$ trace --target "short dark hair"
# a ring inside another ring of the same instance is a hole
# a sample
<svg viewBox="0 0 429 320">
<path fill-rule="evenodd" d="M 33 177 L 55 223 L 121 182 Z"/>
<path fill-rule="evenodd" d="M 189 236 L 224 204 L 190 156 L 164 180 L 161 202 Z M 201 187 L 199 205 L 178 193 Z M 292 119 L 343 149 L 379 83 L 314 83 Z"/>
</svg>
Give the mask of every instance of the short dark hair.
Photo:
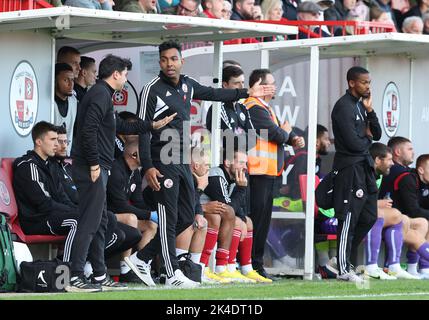
<svg viewBox="0 0 429 320">
<path fill-rule="evenodd" d="M 240 76 L 244 74 L 243 70 L 241 68 L 234 66 L 228 66 L 222 69 L 222 80 L 223 82 L 227 82 L 233 77 L 235 78 Z"/>
<path fill-rule="evenodd" d="M 429 154 L 424 154 L 420 155 L 417 159 L 416 164 L 416 169 L 423 166 L 428 160 L 429 162 Z"/>
<path fill-rule="evenodd" d="M 347 81 L 356 80 L 362 74 L 369 74 L 369 71 L 366 69 L 362 67 L 358 66 L 354 66 L 347 71 L 347 77 L 346 75 Z"/>
<path fill-rule="evenodd" d="M 80 51 L 73 47 L 67 46 L 63 46 L 58 50 L 57 57 L 57 61 L 61 61 L 63 60 L 65 56 L 69 54 L 80 55 Z"/>
<path fill-rule="evenodd" d="M 50 131 L 57 132 L 58 128 L 58 127 L 51 123 L 45 121 L 41 121 L 37 123 L 36 123 L 33 128 L 31 134 L 32 132 L 32 138 L 34 145 L 36 141 L 38 139 L 43 139 L 44 136 Z"/>
<path fill-rule="evenodd" d="M 370 154 L 374 160 L 378 157 L 379 159 L 383 159 L 387 157 L 388 154 L 392 154 L 392 149 L 383 143 L 375 142 L 369 148 L 369 152 Z"/>
<path fill-rule="evenodd" d="M 316 138 L 320 138 L 325 132 L 328 132 L 328 130 L 325 126 L 318 124 L 317 125 L 317 133 Z"/>
<path fill-rule="evenodd" d="M 229 59 L 231 60 L 224 60 L 223 63 L 222 67 L 225 68 L 228 66 L 236 66 L 241 67 L 241 64 L 235 60 Z"/>
<path fill-rule="evenodd" d="M 94 58 L 86 56 L 81 56 L 81 60 L 80 65 L 81 69 L 87 69 L 93 64 L 96 62 Z"/>
<path fill-rule="evenodd" d="M 161 56 L 161 53 L 167 50 L 172 49 L 177 49 L 179 53 L 180 57 L 181 55 L 181 47 L 179 43 L 175 41 L 171 40 L 169 40 L 164 42 L 159 45 L 159 56 Z"/>
<path fill-rule="evenodd" d="M 56 63 L 55 66 L 55 79 L 61 72 L 66 71 L 68 71 L 73 72 L 73 67 L 66 63 Z"/>
<path fill-rule="evenodd" d="M 268 74 L 272 74 L 270 70 L 268 69 L 257 69 L 253 70 L 249 78 L 249 87 L 251 87 L 257 82 L 261 79 L 261 84 L 265 84 L 266 77 Z"/>
<path fill-rule="evenodd" d="M 64 124 L 63 125 L 57 126 L 57 133 L 60 134 L 67 134 L 67 130 Z"/>
<path fill-rule="evenodd" d="M 233 161 L 237 152 L 246 153 L 247 155 L 246 144 L 241 143 L 242 141 L 239 136 L 234 136 L 233 139 L 233 153 L 229 152 L 232 151 L 227 149 L 228 145 L 224 140 L 222 151 L 222 161 L 224 164 L 225 160 Z"/>
<path fill-rule="evenodd" d="M 127 111 L 123 111 L 119 113 L 118 112 L 118 116 L 123 120 L 127 122 L 136 122 L 138 119 L 137 115 L 131 112 Z"/>
<path fill-rule="evenodd" d="M 391 138 L 390 138 L 387 144 L 388 148 L 389 147 L 393 150 L 397 149 L 399 146 L 405 143 L 411 143 L 411 141 L 407 138 L 400 136 L 396 136 Z"/>
<path fill-rule="evenodd" d="M 109 54 L 100 62 L 98 76 L 99 74 L 99 79 L 106 79 L 110 77 L 115 71 L 122 72 L 126 69 L 131 71 L 132 65 L 132 64 L 130 60 L 125 58 L 121 58 L 121 57 Z"/>
</svg>

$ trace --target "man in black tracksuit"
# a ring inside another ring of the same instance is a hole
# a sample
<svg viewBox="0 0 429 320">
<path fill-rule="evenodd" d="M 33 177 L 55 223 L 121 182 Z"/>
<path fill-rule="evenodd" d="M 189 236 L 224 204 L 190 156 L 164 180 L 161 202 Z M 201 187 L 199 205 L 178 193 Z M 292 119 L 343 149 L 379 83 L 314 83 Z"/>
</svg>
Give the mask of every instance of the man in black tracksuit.
<svg viewBox="0 0 429 320">
<path fill-rule="evenodd" d="M 70 286 L 65 287 L 68 292 L 90 292 L 99 291 L 101 286 L 112 289 L 119 288 L 118 284 L 110 280 L 106 275 L 106 268 L 104 258 L 105 233 L 107 220 L 106 195 L 106 186 L 114 155 L 114 143 L 116 131 L 126 134 L 144 134 L 172 119 L 162 119 L 159 124 L 146 121 L 140 121 L 133 123 L 126 123 L 114 114 L 112 96 L 116 90 L 121 90 L 126 82 L 128 70 L 131 66 L 131 61 L 110 55 L 101 61 L 99 68 L 99 76 L 101 80 L 89 90 L 80 103 L 75 124 L 76 128 L 72 150 L 73 166 L 73 177 L 79 193 L 79 203 L 80 219 L 73 244 Z M 93 283 L 87 283 L 83 276 L 84 263 L 87 259 L 91 262 L 94 272 Z"/>
<path fill-rule="evenodd" d="M 353 67 L 347 71 L 347 79 L 349 88 L 344 96 L 339 99 L 335 105 L 331 115 L 336 150 L 333 167 L 334 171 L 338 172 L 334 181 L 334 203 L 335 215 L 338 220 L 337 237 L 339 274 L 338 279 L 347 281 L 360 282 L 361 280 L 350 268 L 350 258 L 354 256 L 361 241 L 372 227 L 377 218 L 377 189 L 373 161 L 368 150 L 373 140 L 378 141 L 381 137 L 382 132 L 375 112 L 372 107 L 370 88 L 370 75 L 366 69 L 359 67 Z"/>
<path fill-rule="evenodd" d="M 177 112 L 177 116 L 167 127 L 171 132 L 165 130 L 153 132 L 150 144 L 151 148 L 142 155 L 142 168 L 150 187 L 155 191 L 153 194 L 158 207 L 159 225 L 157 236 L 137 255 L 132 255 L 130 261 L 134 266 L 130 265 L 138 274 L 152 285 L 152 281 L 145 275 L 149 270 L 146 263 L 162 247 L 162 262 L 165 266 L 167 274 L 166 285 L 196 286 L 180 272 L 175 252 L 175 237 L 194 223 L 194 186 L 189 165 L 190 133 L 190 110 L 192 98 L 215 101 L 236 101 L 249 95 L 247 89 L 216 89 L 200 85 L 197 81 L 187 76 L 180 74 L 183 62 L 180 45 L 172 41 L 161 43 L 159 48 L 161 73 L 143 88 L 142 103 L 139 112 L 139 117 L 150 121 Z M 254 94 L 261 95 L 266 90 L 273 90 L 267 86 L 258 85 L 248 90 Z M 179 213 L 181 217 L 181 225 L 177 225 Z M 166 132 L 169 140 L 165 141 Z M 178 276 L 180 281 L 175 281 Z"/>
<path fill-rule="evenodd" d="M 67 235 L 64 250 L 63 261 L 69 261 L 70 257 L 71 245 L 76 231 L 79 214 L 77 206 L 69 199 L 61 185 L 56 169 L 56 162 L 52 158 L 58 145 L 57 138 L 57 127 L 49 123 L 43 121 L 36 124 L 32 130 L 32 134 L 34 145 L 34 150 L 28 151 L 26 155 L 18 158 L 14 161 L 13 168 L 14 173 L 13 178 L 13 185 L 17 201 L 19 212 L 19 220 L 22 228 L 25 234 Z"/>
</svg>

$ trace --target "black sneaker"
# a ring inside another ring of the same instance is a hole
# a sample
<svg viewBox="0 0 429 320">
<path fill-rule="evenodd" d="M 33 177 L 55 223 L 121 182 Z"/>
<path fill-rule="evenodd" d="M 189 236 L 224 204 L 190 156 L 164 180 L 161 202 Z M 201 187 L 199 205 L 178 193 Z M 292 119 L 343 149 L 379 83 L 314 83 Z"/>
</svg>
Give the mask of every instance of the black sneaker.
<svg viewBox="0 0 429 320">
<path fill-rule="evenodd" d="M 131 270 L 124 274 L 120 274 L 119 278 L 119 282 L 124 283 L 136 283 L 141 284 L 144 282 Z"/>
<path fill-rule="evenodd" d="M 270 279 L 273 281 L 277 281 L 281 280 L 281 278 L 273 276 L 274 275 L 269 275 L 263 267 L 259 267 L 261 268 L 255 269 L 257 272 L 257 273 L 263 277 Z"/>
<path fill-rule="evenodd" d="M 128 289 L 127 285 L 122 283 L 113 281 L 107 274 L 106 276 L 103 280 L 99 281 L 95 280 L 95 278 L 92 278 L 92 283 L 100 285 L 103 291 L 109 291 L 124 290 Z"/>
<path fill-rule="evenodd" d="M 91 283 L 83 276 L 84 277 L 79 277 L 74 280 L 70 280 L 70 281 L 69 285 L 65 287 L 66 292 L 82 293 L 101 292 L 102 288 L 100 284 Z"/>
</svg>

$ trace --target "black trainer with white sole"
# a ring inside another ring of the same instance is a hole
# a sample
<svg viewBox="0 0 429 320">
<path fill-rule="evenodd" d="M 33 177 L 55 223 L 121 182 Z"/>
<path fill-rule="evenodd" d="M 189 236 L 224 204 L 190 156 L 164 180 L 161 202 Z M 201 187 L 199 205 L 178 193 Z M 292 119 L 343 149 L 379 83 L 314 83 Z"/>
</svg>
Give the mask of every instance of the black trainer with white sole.
<svg viewBox="0 0 429 320">
<path fill-rule="evenodd" d="M 102 287 L 100 284 L 96 284 L 92 283 L 89 281 L 84 277 L 79 277 L 71 281 L 70 279 L 70 281 L 69 285 L 65 287 L 66 292 L 80 293 L 102 292 Z"/>
</svg>

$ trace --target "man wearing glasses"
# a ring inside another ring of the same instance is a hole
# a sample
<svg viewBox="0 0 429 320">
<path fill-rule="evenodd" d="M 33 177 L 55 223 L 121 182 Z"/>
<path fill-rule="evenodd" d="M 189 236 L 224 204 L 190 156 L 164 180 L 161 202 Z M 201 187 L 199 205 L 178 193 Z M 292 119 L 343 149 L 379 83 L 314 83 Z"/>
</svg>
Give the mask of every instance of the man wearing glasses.
<svg viewBox="0 0 429 320">
<path fill-rule="evenodd" d="M 164 14 L 178 15 L 180 16 L 201 17 L 205 17 L 205 15 L 204 15 L 200 12 L 199 7 L 201 3 L 201 0 L 181 0 L 177 6 L 169 8 L 169 9 L 163 11 Z"/>
</svg>

